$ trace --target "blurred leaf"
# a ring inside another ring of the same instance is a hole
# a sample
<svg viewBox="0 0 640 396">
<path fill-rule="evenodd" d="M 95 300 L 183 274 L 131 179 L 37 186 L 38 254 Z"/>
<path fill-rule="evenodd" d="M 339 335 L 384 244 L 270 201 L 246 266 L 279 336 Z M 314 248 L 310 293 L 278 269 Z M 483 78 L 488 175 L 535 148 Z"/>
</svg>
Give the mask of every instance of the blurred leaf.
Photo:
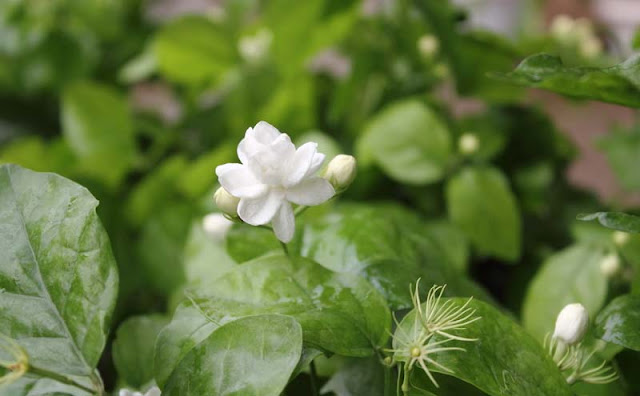
<svg viewBox="0 0 640 396">
<path fill-rule="evenodd" d="M 617 179 L 626 190 L 636 191 L 640 190 L 640 175 L 637 171 L 637 167 L 640 160 L 640 129 L 636 128 L 630 132 L 619 130 L 604 136 L 598 140 L 598 146 L 605 152 L 608 161 L 615 173 Z"/>
<path fill-rule="evenodd" d="M 464 351 L 448 351 L 432 353 L 429 358 L 453 371 L 445 372 L 434 364 L 426 363 L 429 369 L 444 374 L 456 377 L 475 386 L 490 395 L 500 396 L 561 395 L 573 395 L 563 376 L 551 358 L 538 342 L 514 321 L 493 307 L 480 301 L 473 300 L 467 306 L 475 310 L 475 316 L 482 318 L 466 327 L 463 331 L 457 331 L 455 335 L 476 339 L 472 342 L 454 341 L 446 343 L 446 347 L 461 347 Z M 402 321 L 397 329 L 394 339 L 394 348 L 403 347 L 399 340 L 412 339 L 422 328 L 421 323 L 415 319 L 415 310 L 412 310 Z M 454 298 L 448 300 L 453 302 L 453 306 L 459 307 L 466 303 L 466 299 Z M 418 366 L 414 366 L 414 376 L 422 377 L 426 375 Z M 442 336 L 435 334 L 430 342 L 442 341 Z M 403 346 L 411 349 L 412 344 Z"/>
<path fill-rule="evenodd" d="M 450 156 L 451 146 L 449 131 L 436 114 L 421 102 L 413 99 L 409 99 L 394 103 L 377 114 L 367 125 L 363 134 L 358 141 L 358 158 L 362 158 L 363 165 L 374 160 L 388 176 L 400 182 L 411 184 L 425 184 L 437 182 L 443 177 Z"/>
<path fill-rule="evenodd" d="M 293 259 L 280 255 L 270 255 L 243 264 L 212 282 L 201 285 L 190 300 L 182 303 L 178 308 L 171 323 L 160 334 L 156 348 L 156 381 L 162 385 L 171 374 L 177 362 L 219 326 L 240 317 L 267 313 L 290 315 L 297 319 L 303 329 L 305 346 L 348 356 L 367 356 L 386 342 L 391 319 L 386 303 L 381 295 L 363 279 L 347 274 L 336 274 L 307 259 L 299 257 Z"/>
<path fill-rule="evenodd" d="M 602 69 L 586 67 L 573 68 L 564 66 L 560 58 L 546 54 L 537 54 L 527 58 L 511 73 L 494 73 L 493 77 L 499 80 L 548 90 L 578 99 L 598 100 L 633 107 L 640 107 L 640 80 L 638 76 L 640 72 L 640 55 L 635 55 L 619 65 Z"/>
<path fill-rule="evenodd" d="M 160 331 L 169 321 L 166 317 L 157 314 L 151 315 L 130 317 L 118 327 L 112 347 L 113 360 L 120 379 L 126 384 L 135 389 L 140 389 L 146 384 L 154 379 L 153 366 L 153 354 L 156 337 Z"/>
<path fill-rule="evenodd" d="M 45 171 L 54 172 L 70 176 L 76 160 L 74 155 L 64 140 L 57 139 L 47 144 L 43 141 L 41 137 L 32 135 L 19 138 L 10 142 L 0 149 L 0 163 L 14 163 L 36 171 Z"/>
<path fill-rule="evenodd" d="M 205 340 L 194 348 L 180 361 L 164 387 L 162 395 L 199 396 L 212 393 L 217 395 L 276 396 L 281 394 L 300 358 L 302 347 L 302 333 L 300 325 L 291 317 L 276 315 L 258 315 L 239 319 L 223 325 L 216 330 Z"/>
<path fill-rule="evenodd" d="M 236 267 L 236 262 L 227 254 L 223 242 L 213 240 L 204 230 L 201 222 L 194 222 L 186 242 L 184 250 L 184 267 L 186 279 L 189 284 L 196 285 L 205 284 L 218 278 Z"/>
<path fill-rule="evenodd" d="M 446 188 L 446 196 L 449 214 L 452 222 L 458 226 L 481 253 L 495 256 L 512 262 L 519 258 L 521 246 L 521 221 L 516 201 L 505 177 L 499 170 L 489 167 L 467 167 L 452 177 L 448 182 Z"/>
<path fill-rule="evenodd" d="M 38 173 L 13 165 L 0 166 L 0 268 L 0 334 L 13 338 L 28 353 L 30 366 L 66 377 L 98 392 L 99 377 L 95 368 L 104 348 L 118 287 L 118 276 L 108 237 L 96 214 L 97 200 L 84 188 L 60 176 L 49 173 Z M 15 386 L 30 380 L 26 377 L 22 377 Z M 29 390 L 23 394 L 36 394 Z"/>
<path fill-rule="evenodd" d="M 109 186 L 115 187 L 135 162 L 137 154 L 134 139 L 132 117 L 125 98 L 111 88 L 94 82 L 77 82 L 67 87 L 63 93 L 61 114 L 63 131 L 66 140 L 80 162 L 77 168 L 89 176 L 96 177 Z"/>
<path fill-rule="evenodd" d="M 215 174 L 216 167 L 223 164 L 236 161 L 236 146 L 224 143 L 220 143 L 215 149 L 199 157 L 186 167 L 179 177 L 176 177 L 175 182 L 179 191 L 188 197 L 194 199 L 199 198 L 208 191 L 212 189 L 217 182 L 217 178 Z"/>
<path fill-rule="evenodd" d="M 577 220 L 588 221 L 597 220 L 602 225 L 608 228 L 630 233 L 640 233 L 640 216 L 637 216 L 619 212 L 595 212 L 597 213 L 585 214 L 581 214 L 577 216 Z"/>
<path fill-rule="evenodd" d="M 610 302 L 598 315 L 595 321 L 595 332 L 598 337 L 604 340 L 640 352 L 640 295 L 627 294 L 619 297 Z"/>
<path fill-rule="evenodd" d="M 434 239 L 436 246 L 440 247 L 445 257 L 447 257 L 447 262 L 456 268 L 461 273 L 465 273 L 467 269 L 470 254 L 468 241 L 463 232 L 457 227 L 446 220 L 432 221 L 427 223 L 425 229 L 426 233 Z"/>
<path fill-rule="evenodd" d="M 565 305 L 573 303 L 582 303 L 592 317 L 597 313 L 604 303 L 607 295 L 607 278 L 600 272 L 600 264 L 607 252 L 597 244 L 578 244 L 563 250 L 549 257 L 531 282 L 524 301 L 522 311 L 524 327 L 532 333 L 537 339 L 542 340 L 547 333 L 553 332 L 556 317 Z"/>
<path fill-rule="evenodd" d="M 219 82 L 226 72 L 234 66 L 237 57 L 234 40 L 226 34 L 223 29 L 204 16 L 186 16 L 170 23 L 157 32 L 153 46 L 159 72 L 171 81 L 184 84 L 201 86 Z"/>
<path fill-rule="evenodd" d="M 330 379 L 321 389 L 321 394 L 332 393 L 338 396 L 359 396 L 363 395 L 372 396 L 383 396 L 384 392 L 384 369 L 379 358 L 374 357 L 363 359 L 351 359 L 335 374 Z"/>
</svg>

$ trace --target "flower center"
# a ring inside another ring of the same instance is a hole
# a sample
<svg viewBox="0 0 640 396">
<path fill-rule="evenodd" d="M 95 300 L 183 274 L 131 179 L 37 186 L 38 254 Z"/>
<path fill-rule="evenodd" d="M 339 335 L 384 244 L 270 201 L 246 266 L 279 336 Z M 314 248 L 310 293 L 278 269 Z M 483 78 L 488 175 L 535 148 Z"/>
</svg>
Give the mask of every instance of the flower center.
<svg viewBox="0 0 640 396">
<path fill-rule="evenodd" d="M 419 357 L 421 355 L 421 351 L 420 348 L 416 347 L 412 347 L 410 351 L 411 356 L 415 358 Z"/>
</svg>

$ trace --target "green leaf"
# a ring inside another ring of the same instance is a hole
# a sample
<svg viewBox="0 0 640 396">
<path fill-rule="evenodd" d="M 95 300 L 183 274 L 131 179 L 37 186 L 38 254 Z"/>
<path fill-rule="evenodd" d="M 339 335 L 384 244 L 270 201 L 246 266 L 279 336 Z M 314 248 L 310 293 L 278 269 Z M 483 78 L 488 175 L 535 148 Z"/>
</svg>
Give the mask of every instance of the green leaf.
<svg viewBox="0 0 640 396">
<path fill-rule="evenodd" d="M 475 315 L 482 319 L 465 326 L 465 330 L 456 331 L 455 335 L 478 340 L 471 342 L 455 341 L 449 342 L 444 346 L 465 348 L 465 351 L 448 351 L 432 353 L 428 356 L 438 363 L 452 370 L 453 374 L 439 369 L 436 365 L 427 363 L 427 367 L 431 370 L 456 377 L 473 385 L 490 395 L 499 396 L 520 396 L 543 395 L 548 396 L 565 395 L 569 396 L 573 395 L 563 376 L 541 345 L 513 320 L 488 304 L 474 300 L 467 306 L 475 310 Z M 395 334 L 394 348 L 405 347 L 412 348 L 413 344 L 403 346 L 396 340 L 410 339 L 422 325 L 415 320 L 415 309 L 402 320 Z M 452 298 L 453 306 L 459 307 L 466 303 L 466 299 Z M 421 377 L 426 376 L 417 365 L 413 371 L 414 376 Z M 434 335 L 431 342 L 442 340 L 442 336 Z M 449 299 L 442 299 L 439 304 L 443 304 Z"/>
<path fill-rule="evenodd" d="M 180 361 L 163 390 L 163 395 L 198 396 L 209 394 L 221 395 L 276 396 L 281 394 L 300 358 L 302 349 L 302 333 L 300 325 L 291 317 L 276 315 L 259 315 L 239 319 L 223 325 L 216 330 L 205 340 L 193 349 Z"/>
<path fill-rule="evenodd" d="M 451 146 L 449 131 L 436 114 L 424 104 L 414 99 L 408 99 L 393 104 L 381 111 L 366 125 L 365 130 L 358 142 L 358 158 L 362 157 L 365 164 L 369 160 L 375 161 L 389 177 L 400 182 L 411 184 L 425 184 L 437 182 L 444 176 L 444 172 L 450 156 Z"/>
<path fill-rule="evenodd" d="M 598 315 L 595 321 L 595 331 L 597 336 L 605 341 L 620 345 L 633 350 L 640 351 L 640 295 L 636 295 L 628 294 L 615 299 L 604 308 Z"/>
<path fill-rule="evenodd" d="M 135 162 L 137 154 L 134 139 L 134 134 L 132 117 L 125 97 L 111 88 L 94 82 L 87 81 L 74 83 L 66 88 L 62 95 L 61 119 L 64 137 L 74 153 L 80 161 L 78 168 L 90 176 L 105 182 L 108 186 L 115 187 Z"/>
<path fill-rule="evenodd" d="M 618 65 L 606 68 L 578 67 L 565 67 L 559 57 L 546 54 L 538 54 L 526 58 L 513 72 L 505 73 L 493 73 L 494 77 L 500 80 L 533 87 L 545 89 L 574 98 L 580 99 L 597 100 L 633 107 L 640 107 L 640 80 L 638 76 L 640 72 L 640 55 L 635 55 Z"/>
<path fill-rule="evenodd" d="M 190 299 L 180 305 L 171 323 L 161 332 L 156 345 L 156 380 L 162 386 L 177 363 L 192 348 L 198 344 L 220 325 L 237 318 L 259 314 L 273 313 L 291 315 L 302 325 L 305 345 L 328 352 L 357 357 L 371 355 L 376 347 L 384 345 L 390 325 L 390 313 L 382 296 L 363 279 L 349 274 L 337 274 L 327 270 L 315 262 L 302 258 L 291 259 L 281 255 L 273 255 L 259 258 L 241 265 L 212 282 L 199 288 Z"/>
<path fill-rule="evenodd" d="M 200 85 L 216 83 L 229 71 L 236 61 L 235 41 L 225 33 L 223 29 L 204 16 L 187 16 L 174 21 L 163 27 L 156 35 L 153 47 L 159 72 L 173 82 L 191 85 Z"/>
<path fill-rule="evenodd" d="M 254 259 L 274 250 L 282 251 L 282 248 L 273 231 L 244 224 L 234 224 L 226 235 L 226 247 L 228 255 L 237 262 L 242 263 Z"/>
<path fill-rule="evenodd" d="M 637 216 L 619 212 L 595 212 L 597 213 L 585 214 L 581 214 L 577 216 L 577 220 L 588 221 L 597 220 L 602 225 L 608 228 L 630 233 L 640 233 L 640 216 Z"/>
<path fill-rule="evenodd" d="M 184 269 L 187 282 L 192 285 L 205 284 L 216 279 L 236 267 L 236 263 L 227 253 L 222 242 L 213 240 L 204 230 L 201 222 L 194 222 L 186 242 L 184 250 Z"/>
<path fill-rule="evenodd" d="M 129 386 L 134 388 L 139 389 L 154 379 L 153 366 L 152 364 L 155 341 L 158 334 L 163 327 L 169 322 L 167 318 L 161 315 L 156 314 L 154 315 L 138 316 L 129 318 L 119 326 L 112 347 L 113 360 L 120 379 Z"/>
<path fill-rule="evenodd" d="M 452 177 L 448 182 L 446 188 L 446 195 L 448 210 L 452 222 L 458 226 L 481 253 L 495 256 L 512 262 L 519 258 L 521 247 L 521 222 L 516 200 L 505 177 L 499 170 L 489 167 L 467 167 Z"/>
<path fill-rule="evenodd" d="M 640 191 L 640 175 L 636 170 L 640 160 L 640 128 L 636 127 L 631 131 L 615 130 L 604 136 L 598 139 L 598 147 L 605 152 L 607 159 L 613 170 L 617 179 L 624 188 L 631 191 Z"/>
<path fill-rule="evenodd" d="M 372 396 L 383 396 L 384 392 L 384 370 L 379 358 L 373 357 L 364 359 L 351 359 L 335 374 L 330 379 L 321 389 L 321 394 L 332 393 L 338 396 L 359 396 L 363 395 Z"/>
<path fill-rule="evenodd" d="M 0 282 L 0 333 L 16 340 L 27 352 L 31 366 L 63 376 L 97 390 L 95 369 L 104 347 L 118 289 L 118 274 L 108 238 L 96 214 L 97 200 L 84 188 L 58 175 L 47 173 L 38 173 L 13 165 L 0 166 Z"/>
<path fill-rule="evenodd" d="M 449 284 L 448 291 L 454 295 L 473 295 L 490 300 L 483 291 L 466 278 L 461 276 L 454 263 L 448 260 L 450 252 L 439 244 L 443 240 L 433 235 L 418 218 L 416 214 L 397 206 L 389 204 L 370 205 L 356 204 L 340 206 L 335 210 L 322 217 L 307 219 L 303 222 L 300 251 L 301 255 L 311 258 L 332 271 L 357 275 L 366 279 L 382 293 L 393 310 L 408 308 L 412 303 L 407 287 L 419 278 L 423 278 L 423 284 L 427 287 L 432 284 Z"/>
<path fill-rule="evenodd" d="M 600 270 L 600 263 L 607 253 L 599 244 L 579 244 L 570 247 L 549 257 L 531 282 L 523 304 L 523 319 L 524 327 L 540 340 L 548 333 L 553 331 L 556 317 L 565 305 L 572 303 L 579 303 L 583 304 L 592 318 L 604 304 L 607 292 L 607 280 Z"/>
<path fill-rule="evenodd" d="M 440 247 L 443 254 L 449 263 L 462 273 L 466 272 L 470 255 L 469 246 L 467 239 L 460 229 L 452 224 L 445 220 L 427 222 L 425 229 L 426 233 L 432 237 L 436 246 Z"/>
</svg>

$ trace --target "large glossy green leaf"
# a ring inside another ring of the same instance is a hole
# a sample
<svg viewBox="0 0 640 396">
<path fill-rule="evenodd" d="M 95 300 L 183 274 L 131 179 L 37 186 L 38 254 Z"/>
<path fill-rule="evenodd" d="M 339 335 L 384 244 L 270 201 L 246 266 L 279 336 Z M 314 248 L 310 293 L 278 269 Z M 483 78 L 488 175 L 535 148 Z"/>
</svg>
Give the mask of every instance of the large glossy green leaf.
<svg viewBox="0 0 640 396">
<path fill-rule="evenodd" d="M 323 394 L 331 392 L 337 396 L 359 396 L 363 395 L 372 396 L 382 396 L 384 393 L 384 368 L 378 357 L 372 357 L 363 359 L 354 358 L 349 360 L 340 370 L 331 377 L 321 390 Z"/>
<path fill-rule="evenodd" d="M 449 214 L 452 221 L 458 226 L 481 253 L 495 256 L 507 260 L 514 261 L 519 258 L 521 246 L 521 222 L 516 200 L 505 177 L 499 170 L 488 167 L 469 167 L 462 170 L 448 181 L 446 188 L 446 196 Z"/>
<path fill-rule="evenodd" d="M 640 352 L 640 295 L 632 294 L 617 297 L 599 313 L 595 321 L 595 328 L 596 335 L 608 342 L 614 343 Z"/>
<path fill-rule="evenodd" d="M 126 384 L 132 388 L 139 389 L 154 379 L 153 364 L 153 354 L 156 337 L 160 331 L 169 321 L 164 315 L 153 314 L 155 315 L 137 316 L 128 319 L 119 326 L 112 347 L 113 360 L 120 379 Z"/>
<path fill-rule="evenodd" d="M 511 73 L 495 73 L 494 76 L 500 80 L 545 89 L 575 98 L 595 100 L 620 104 L 632 107 L 640 107 L 640 81 L 638 77 L 640 70 L 640 56 L 635 55 L 619 65 L 607 68 L 577 67 L 565 67 L 559 57 L 546 54 L 537 54 L 527 58 Z"/>
<path fill-rule="evenodd" d="M 384 299 L 367 281 L 354 275 L 333 273 L 314 262 L 303 258 L 291 259 L 282 255 L 270 255 L 242 264 L 209 284 L 201 286 L 188 301 L 182 302 L 171 323 L 160 334 L 156 348 L 156 381 L 163 385 L 176 364 L 187 352 L 210 334 L 216 327 L 236 318 L 257 314 L 272 313 L 291 315 L 302 325 L 305 345 L 328 352 L 349 356 L 367 356 L 372 354 L 374 349 L 384 344 L 388 336 L 387 332 L 390 326 L 390 314 Z"/>
<path fill-rule="evenodd" d="M 3 165 L 0 172 L 0 333 L 16 340 L 28 352 L 30 365 L 92 387 L 100 387 L 95 368 L 104 347 L 117 292 L 118 276 L 108 237 L 96 214 L 97 200 L 84 188 L 58 175 L 47 173 L 38 173 L 13 165 Z"/>
<path fill-rule="evenodd" d="M 61 115 L 63 133 L 67 142 L 79 160 L 78 168 L 89 176 L 97 178 L 110 186 L 115 186 L 135 162 L 137 153 L 134 140 L 133 120 L 125 97 L 111 88 L 94 82 L 76 82 L 67 87 L 63 93 Z"/>
<path fill-rule="evenodd" d="M 448 291 L 453 295 L 473 295 L 485 299 L 486 294 L 465 277 L 461 275 L 456 263 L 451 262 L 447 248 L 443 247 L 441 238 L 437 238 L 432 235 L 432 229 L 424 225 L 415 214 L 399 206 L 388 204 L 369 205 L 359 204 L 349 204 L 340 206 L 326 215 L 305 220 L 302 231 L 300 252 L 303 256 L 311 258 L 332 271 L 354 274 L 364 277 L 384 295 L 393 310 L 411 307 L 408 286 L 421 277 L 426 288 L 432 284 L 449 284 Z"/>
<path fill-rule="evenodd" d="M 603 305 L 607 294 L 607 280 L 600 270 L 600 264 L 607 252 L 597 244 L 578 244 L 557 253 L 547 259 L 530 284 L 523 305 L 523 324 L 537 339 L 542 340 L 546 334 L 553 331 L 556 317 L 565 305 L 572 303 L 581 303 L 593 317 Z"/>
<path fill-rule="evenodd" d="M 227 254 L 222 241 L 215 240 L 209 235 L 204 230 L 201 222 L 194 222 L 186 242 L 184 250 L 184 268 L 186 280 L 189 284 L 204 284 L 216 279 L 234 268 L 238 264 Z"/>
<path fill-rule="evenodd" d="M 563 376 L 541 345 L 513 320 L 488 304 L 474 300 L 468 306 L 475 309 L 475 315 L 482 318 L 454 334 L 478 340 L 473 342 L 452 341 L 445 346 L 463 347 L 466 351 L 448 351 L 429 354 L 430 358 L 454 371 L 448 374 L 433 364 L 426 363 L 430 370 L 454 376 L 475 386 L 490 395 L 498 396 L 522 396 L 543 395 L 548 396 L 565 395 L 569 396 L 573 395 Z M 416 333 L 421 324 L 415 321 L 415 311 L 411 311 L 402 321 L 395 333 L 404 332 L 400 339 L 405 339 Z M 452 299 L 454 306 L 462 306 L 467 300 L 456 298 Z M 414 376 L 426 376 L 417 366 L 414 370 Z M 430 342 L 436 342 L 442 339 L 436 334 Z M 398 348 L 400 344 L 394 341 L 394 348 Z"/>
<path fill-rule="evenodd" d="M 585 221 L 597 220 L 599 223 L 608 228 L 630 233 L 640 233 L 640 216 L 637 216 L 619 212 L 599 212 L 595 213 L 578 215 L 577 219 Z"/>
<path fill-rule="evenodd" d="M 400 182 L 411 184 L 426 184 L 436 182 L 442 178 L 450 156 L 451 146 L 449 131 L 445 125 L 433 111 L 424 104 L 414 99 L 410 99 L 394 103 L 377 114 L 367 125 L 363 134 L 358 142 L 359 157 L 365 164 L 369 161 L 375 161 L 388 176 Z"/>
<path fill-rule="evenodd" d="M 277 396 L 281 394 L 300 358 L 302 350 L 302 333 L 300 325 L 293 318 L 279 315 L 259 315 L 242 318 L 221 326 L 205 340 L 189 352 L 179 363 L 163 390 L 163 395 L 192 396 L 210 395 Z"/>
<path fill-rule="evenodd" d="M 176 20 L 166 25 L 156 34 L 153 49 L 160 73 L 170 80 L 183 84 L 198 85 L 217 82 L 233 65 L 236 59 L 234 40 L 226 34 L 222 28 L 204 16 L 188 16 Z"/>
</svg>

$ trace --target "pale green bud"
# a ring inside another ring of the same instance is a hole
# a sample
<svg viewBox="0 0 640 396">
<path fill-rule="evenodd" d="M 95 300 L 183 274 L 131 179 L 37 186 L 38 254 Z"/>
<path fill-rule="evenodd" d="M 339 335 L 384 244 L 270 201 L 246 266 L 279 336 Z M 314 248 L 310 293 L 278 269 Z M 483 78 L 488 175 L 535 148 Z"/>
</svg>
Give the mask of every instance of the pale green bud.
<svg viewBox="0 0 640 396">
<path fill-rule="evenodd" d="M 324 178 L 328 180 L 333 186 L 336 191 L 344 190 L 352 183 L 356 176 L 357 170 L 357 165 L 356 160 L 353 156 L 341 154 L 334 157 L 329 163 Z"/>
<path fill-rule="evenodd" d="M 461 136 L 460 137 L 458 142 L 459 150 L 462 154 L 469 155 L 475 153 L 479 148 L 480 142 L 476 135 L 472 133 L 466 133 Z"/>
<path fill-rule="evenodd" d="M 436 37 L 432 35 L 428 34 L 420 37 L 417 44 L 420 54 L 425 57 L 429 58 L 435 55 L 439 48 L 439 43 Z"/>
<path fill-rule="evenodd" d="M 221 211 L 229 215 L 233 216 L 237 216 L 237 210 L 240 199 L 232 195 L 228 192 L 221 186 L 214 194 L 214 199 L 217 206 Z"/>
<path fill-rule="evenodd" d="M 630 238 L 630 236 L 628 233 L 620 231 L 615 231 L 612 236 L 613 241 L 615 245 L 621 247 L 627 244 Z"/>
<path fill-rule="evenodd" d="M 617 254 L 610 254 L 603 258 L 600 264 L 600 269 L 601 273 L 607 277 L 612 277 L 618 274 L 621 268 L 620 260 Z"/>
</svg>

